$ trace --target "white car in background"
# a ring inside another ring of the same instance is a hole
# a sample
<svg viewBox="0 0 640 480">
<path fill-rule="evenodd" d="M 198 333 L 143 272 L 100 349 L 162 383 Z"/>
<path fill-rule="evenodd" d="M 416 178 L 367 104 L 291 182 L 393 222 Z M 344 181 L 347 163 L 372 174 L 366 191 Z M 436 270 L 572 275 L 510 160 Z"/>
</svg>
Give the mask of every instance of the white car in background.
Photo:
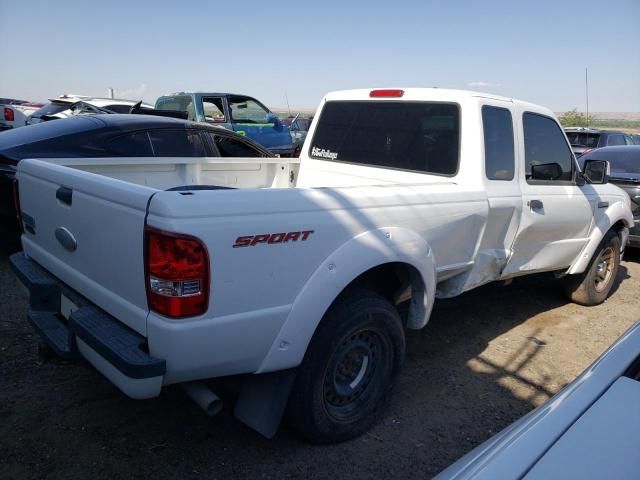
<svg viewBox="0 0 640 480">
<path fill-rule="evenodd" d="M 435 480 L 472 480 L 516 479 L 535 480 L 561 478 L 566 479 L 626 479 L 639 478 L 640 466 L 640 322 L 636 322 L 626 333 L 575 380 L 548 401 L 463 457 L 438 475 Z"/>
<path fill-rule="evenodd" d="M 26 123 L 28 125 L 34 124 L 49 120 L 69 117 L 82 114 L 111 113 L 129 113 L 131 108 L 140 102 L 136 100 L 106 98 L 100 98 L 67 94 L 50 100 L 50 102 L 32 114 Z M 154 107 L 142 102 L 141 107 L 152 109 Z"/>
</svg>

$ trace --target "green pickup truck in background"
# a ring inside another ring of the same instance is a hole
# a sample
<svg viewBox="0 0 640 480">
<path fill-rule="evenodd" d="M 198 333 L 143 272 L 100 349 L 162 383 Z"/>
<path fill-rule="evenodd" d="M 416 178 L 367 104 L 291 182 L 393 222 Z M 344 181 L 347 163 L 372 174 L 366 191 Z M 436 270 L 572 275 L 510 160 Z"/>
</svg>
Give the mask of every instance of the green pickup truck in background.
<svg viewBox="0 0 640 480">
<path fill-rule="evenodd" d="M 246 136 L 268 149 L 273 153 L 285 157 L 293 157 L 299 155 L 301 144 L 292 135 L 288 126 L 280 120 L 278 116 L 257 100 L 245 95 L 225 93 L 181 92 L 159 97 L 155 105 L 156 110 L 175 110 L 187 112 L 189 120 L 215 124 L 230 129 L 241 135 Z"/>
</svg>

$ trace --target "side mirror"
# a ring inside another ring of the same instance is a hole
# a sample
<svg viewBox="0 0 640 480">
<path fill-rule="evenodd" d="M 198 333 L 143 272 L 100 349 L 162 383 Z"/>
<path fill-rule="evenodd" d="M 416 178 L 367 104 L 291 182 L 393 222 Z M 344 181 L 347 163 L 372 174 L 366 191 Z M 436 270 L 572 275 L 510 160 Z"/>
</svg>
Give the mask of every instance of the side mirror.
<svg viewBox="0 0 640 480">
<path fill-rule="evenodd" d="M 273 123 L 275 127 L 276 126 L 280 124 L 280 121 L 277 115 L 271 112 L 269 112 L 268 114 L 267 112 L 266 123 Z"/>
<path fill-rule="evenodd" d="M 561 166 L 557 163 L 550 163 L 546 164 L 532 165 L 531 180 L 558 180 L 562 176 L 563 172 Z"/>
<path fill-rule="evenodd" d="M 605 184 L 608 182 L 610 174 L 610 165 L 609 161 L 603 160 L 585 160 L 583 168 L 583 173 L 588 182 L 592 184 Z"/>
</svg>

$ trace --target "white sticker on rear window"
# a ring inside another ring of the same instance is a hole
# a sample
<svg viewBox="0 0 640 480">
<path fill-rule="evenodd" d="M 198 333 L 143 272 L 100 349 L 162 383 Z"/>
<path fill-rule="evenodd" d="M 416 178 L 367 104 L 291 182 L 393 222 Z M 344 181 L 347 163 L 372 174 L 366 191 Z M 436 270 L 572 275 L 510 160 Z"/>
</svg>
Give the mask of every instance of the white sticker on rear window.
<svg viewBox="0 0 640 480">
<path fill-rule="evenodd" d="M 311 155 L 314 157 L 326 158 L 331 160 L 335 160 L 337 158 L 338 154 L 338 153 L 329 151 L 331 150 L 321 149 L 317 147 L 313 147 L 312 150 Z"/>
</svg>

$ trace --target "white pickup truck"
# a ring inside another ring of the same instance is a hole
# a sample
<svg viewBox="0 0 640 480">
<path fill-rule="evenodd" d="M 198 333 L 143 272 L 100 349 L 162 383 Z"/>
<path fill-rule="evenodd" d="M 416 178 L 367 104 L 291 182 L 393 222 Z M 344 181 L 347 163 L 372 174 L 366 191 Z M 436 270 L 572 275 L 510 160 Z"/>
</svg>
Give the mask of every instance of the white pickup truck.
<svg viewBox="0 0 640 480">
<path fill-rule="evenodd" d="M 610 292 L 633 219 L 627 194 L 607 182 L 607 161 L 591 161 L 580 171 L 562 129 L 550 110 L 520 101 L 471 92 L 437 89 L 387 89 L 334 92 L 323 98 L 299 159 L 191 158 L 33 159 L 20 161 L 17 172 L 24 252 L 10 258 L 15 271 L 30 293 L 29 318 L 51 348 L 65 357 L 83 357 L 129 397 L 148 398 L 159 395 L 163 386 L 180 383 L 209 414 L 219 410 L 220 401 L 202 380 L 245 373 L 234 415 L 266 436 L 274 435 L 286 409 L 292 427 L 303 437 L 316 442 L 340 441 L 361 434 L 378 418 L 405 355 L 404 328 L 424 328 L 436 298 L 454 296 L 485 283 L 536 272 L 557 272 L 572 299 L 587 306 L 602 303 Z"/>
</svg>

